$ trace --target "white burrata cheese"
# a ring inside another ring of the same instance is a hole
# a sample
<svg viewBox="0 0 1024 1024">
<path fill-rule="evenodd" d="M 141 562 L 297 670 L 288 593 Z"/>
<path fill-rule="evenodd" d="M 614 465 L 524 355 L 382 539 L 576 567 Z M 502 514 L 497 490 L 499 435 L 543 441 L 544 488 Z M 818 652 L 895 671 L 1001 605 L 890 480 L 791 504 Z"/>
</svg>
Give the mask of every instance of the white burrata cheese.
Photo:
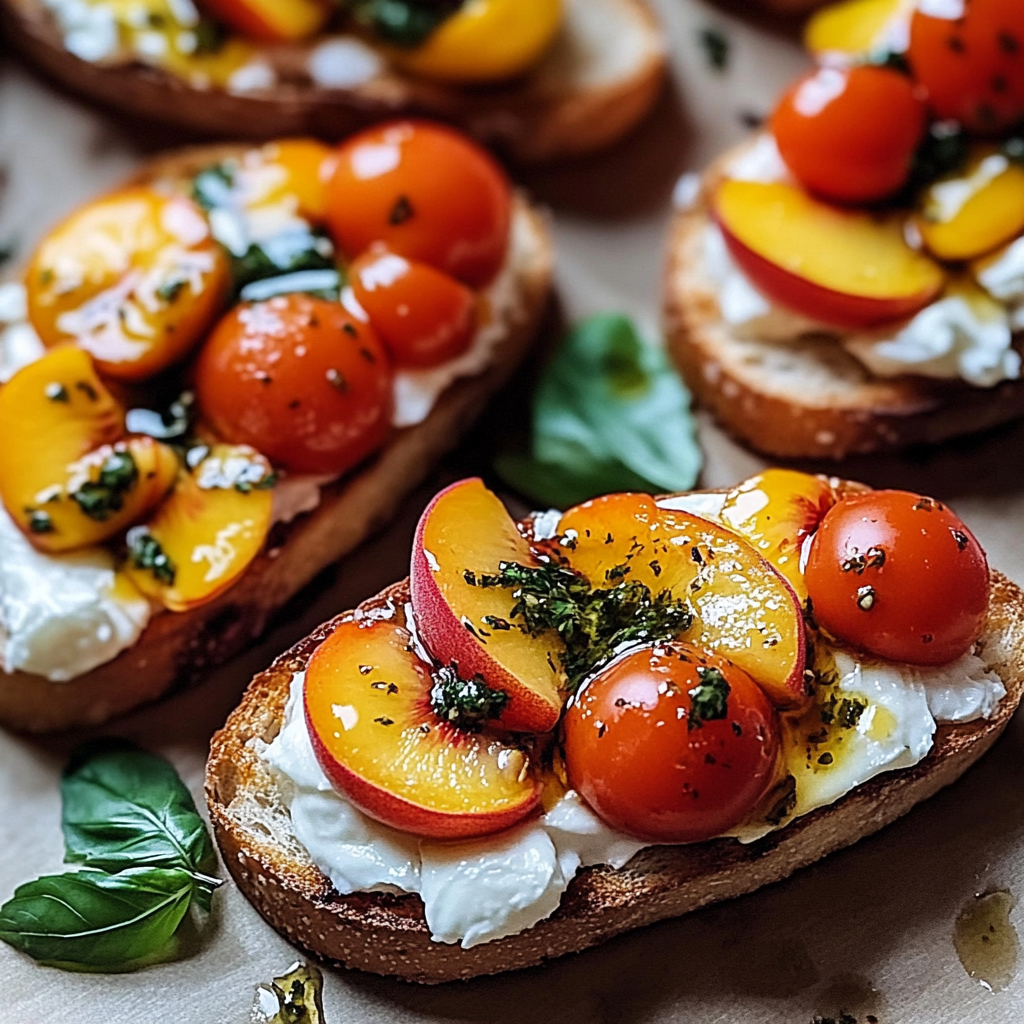
<svg viewBox="0 0 1024 1024">
<path fill-rule="evenodd" d="M 1021 357 L 1013 346 L 1013 331 L 1020 327 L 1005 307 L 983 311 L 960 295 L 950 295 L 930 304 L 914 316 L 890 328 L 873 331 L 847 332 L 800 315 L 770 300 L 755 287 L 731 257 L 723 235 L 716 224 L 707 225 L 703 251 L 705 272 L 717 295 L 720 315 L 739 338 L 782 344 L 812 335 L 831 336 L 878 377 L 891 377 L 912 374 L 939 379 L 961 379 L 977 387 L 990 387 L 1004 380 L 1018 379 L 1021 374 Z M 1014 258 L 1020 260 L 1020 286 L 1024 292 L 1024 249 Z M 999 272 L 1011 288 L 1008 256 L 1006 265 Z"/>
<path fill-rule="evenodd" d="M 461 943 L 464 949 L 519 932 L 550 916 L 580 866 L 606 863 L 621 868 L 644 844 L 608 828 L 571 790 L 546 814 L 498 835 L 459 842 L 441 842 L 401 833 L 366 817 L 333 789 L 316 760 L 302 708 L 303 673 L 295 674 L 281 732 L 262 754 L 282 780 L 282 790 L 289 807 L 295 836 L 340 893 L 383 890 L 419 893 L 424 904 L 426 920 L 436 942 Z"/>
<path fill-rule="evenodd" d="M 37 552 L 0 506 L 0 664 L 5 672 L 25 671 L 55 682 L 66 682 L 110 660 L 137 641 L 151 616 L 150 604 L 123 575 L 115 573 L 114 557 L 102 547 L 58 555 Z"/>
</svg>

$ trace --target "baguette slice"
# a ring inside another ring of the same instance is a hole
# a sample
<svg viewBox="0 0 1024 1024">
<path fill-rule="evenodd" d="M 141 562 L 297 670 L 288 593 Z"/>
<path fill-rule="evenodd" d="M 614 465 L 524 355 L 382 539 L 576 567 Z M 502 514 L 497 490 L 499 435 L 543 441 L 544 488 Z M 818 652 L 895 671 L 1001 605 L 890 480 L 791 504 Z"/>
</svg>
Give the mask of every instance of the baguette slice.
<svg viewBox="0 0 1024 1024">
<path fill-rule="evenodd" d="M 514 227 L 530 244 L 521 246 L 514 269 L 519 311 L 482 374 L 457 379 L 444 391 L 423 423 L 396 431 L 379 452 L 352 473 L 322 490 L 320 506 L 290 523 L 274 526 L 266 547 L 235 586 L 211 602 L 183 613 L 156 614 L 138 642 L 113 660 L 67 683 L 54 683 L 26 672 L 0 673 L 0 725 L 20 731 L 39 733 L 96 725 L 198 680 L 214 666 L 239 653 L 264 630 L 270 616 L 325 568 L 353 550 L 397 512 L 404 497 L 418 486 L 441 456 L 454 447 L 529 350 L 549 305 L 553 256 L 546 220 L 519 194 L 514 201 Z M 242 147 L 220 145 L 178 151 L 148 162 L 129 183 L 190 176 L 206 166 L 245 151 Z"/>
<path fill-rule="evenodd" d="M 833 339 L 824 337 L 776 343 L 739 338 L 720 315 L 716 290 L 705 269 L 704 238 L 711 221 L 710 198 L 737 150 L 724 156 L 706 172 L 697 201 L 675 214 L 670 230 L 664 285 L 665 333 L 677 365 L 698 402 L 710 410 L 723 427 L 743 443 L 774 458 L 843 458 L 851 455 L 901 449 L 918 443 L 934 443 L 987 429 L 1024 415 L 1024 380 L 1006 381 L 991 388 L 978 388 L 961 381 L 940 381 L 919 377 L 877 378 Z"/>
<path fill-rule="evenodd" d="M 0 14 L 9 39 L 47 74 L 72 91 L 116 110 L 207 136 L 253 139 L 309 134 L 333 140 L 375 121 L 408 114 L 447 120 L 518 161 L 535 162 L 592 152 L 620 138 L 650 110 L 665 81 L 666 54 L 662 34 L 646 0 L 566 0 L 566 27 L 550 53 L 525 78 L 505 86 L 480 89 L 450 87 L 387 69 L 363 84 L 347 88 L 326 88 L 297 75 L 272 87 L 242 92 L 196 88 L 174 75 L 132 60 L 92 64 L 66 51 L 62 34 L 43 0 L 0 0 Z M 294 69 L 304 69 L 314 43 L 268 49 L 268 55 Z"/>
<path fill-rule="evenodd" d="M 877 831 L 951 783 L 986 752 L 1008 724 L 1024 692 L 1024 592 L 999 573 L 992 572 L 992 601 L 983 635 L 982 657 L 1002 677 L 1008 693 L 993 718 L 960 725 L 940 725 L 932 751 L 917 766 L 887 773 L 860 786 L 833 805 L 818 810 L 748 846 L 729 840 L 642 850 L 622 869 L 601 866 L 582 870 L 569 885 L 555 914 L 525 932 L 467 949 L 431 941 L 419 896 L 378 893 L 338 894 L 296 839 L 274 778 L 257 751 L 280 730 L 293 673 L 304 670 L 313 652 L 341 618 L 324 624 L 255 677 L 241 703 L 213 740 L 205 780 L 210 817 L 223 859 L 238 886 L 268 923 L 293 943 L 325 961 L 429 985 L 521 968 L 593 946 L 621 933 L 769 885 Z M 387 600 L 408 601 L 407 580 L 360 606 L 365 610 Z"/>
</svg>

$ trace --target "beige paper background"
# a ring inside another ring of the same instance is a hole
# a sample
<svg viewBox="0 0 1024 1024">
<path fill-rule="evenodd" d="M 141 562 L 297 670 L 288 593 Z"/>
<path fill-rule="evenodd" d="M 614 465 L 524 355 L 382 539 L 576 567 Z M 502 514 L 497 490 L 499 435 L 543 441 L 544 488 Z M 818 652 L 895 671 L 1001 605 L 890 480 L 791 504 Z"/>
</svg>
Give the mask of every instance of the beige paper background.
<svg viewBox="0 0 1024 1024">
<path fill-rule="evenodd" d="M 595 950 L 537 970 L 430 990 L 346 971 L 327 974 L 326 1001 L 328 1024 L 433 1021 L 485 1024 L 639 1024 L 645 1022 L 810 1024 L 814 1015 L 873 1014 L 884 1024 L 1020 1021 L 1024 1007 L 1024 977 L 993 995 L 965 974 L 950 939 L 956 913 L 974 892 L 997 886 L 1024 893 L 1024 723 L 1019 716 L 995 751 L 961 782 L 879 835 L 766 891 L 619 939 Z M 661 252 L 672 184 L 681 170 L 696 169 L 743 134 L 742 113 L 765 114 L 781 87 L 805 62 L 792 32 L 748 19 L 693 0 L 656 0 L 672 39 L 675 82 L 650 123 L 613 152 L 582 165 L 531 174 L 528 183 L 555 211 L 561 293 L 568 316 L 618 308 L 632 313 L 651 332 L 657 327 Z M 225 1023 L 246 1021 L 254 984 L 284 969 L 296 956 L 229 883 L 217 898 L 216 913 L 185 959 L 130 976 L 83 976 L 43 969 L 0 945 L 0 1024 Z M 185 140 L 149 135 L 141 142 L 122 125 L 47 89 L 6 56 L 0 71 L 0 158 L 8 170 L 0 200 L 0 241 L 16 235 L 25 249 L 61 214 L 121 177 L 148 149 Z M 236 701 L 248 677 L 312 626 L 405 574 L 411 530 L 419 511 L 440 481 L 485 468 L 481 453 L 492 441 L 499 413 L 478 428 L 474 440 L 409 501 L 399 522 L 287 609 L 265 642 L 214 676 L 205 686 L 123 720 L 108 729 L 169 755 L 199 798 L 206 743 Z M 874 483 L 917 488 L 951 501 L 977 532 L 995 564 L 1024 583 L 1024 428 L 1013 429 L 900 460 L 857 461 L 845 471 Z M 72 740 L 38 741 L 0 734 L 0 899 L 21 882 L 61 866 L 57 777 Z M 707 486 L 732 483 L 762 464 L 703 423 Z M 732 57 L 725 75 L 708 70 L 696 33 L 708 25 L 725 29 Z M 1024 908 L 1010 918 L 1024 925 Z"/>
</svg>

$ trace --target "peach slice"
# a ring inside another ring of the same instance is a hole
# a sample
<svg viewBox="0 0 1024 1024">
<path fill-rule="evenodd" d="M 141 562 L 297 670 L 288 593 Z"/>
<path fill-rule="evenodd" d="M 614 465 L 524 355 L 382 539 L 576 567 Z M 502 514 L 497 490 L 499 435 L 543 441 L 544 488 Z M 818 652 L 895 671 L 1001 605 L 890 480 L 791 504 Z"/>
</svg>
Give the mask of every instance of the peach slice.
<svg viewBox="0 0 1024 1024">
<path fill-rule="evenodd" d="M 493 736 L 456 727 L 439 716 L 433 691 L 438 684 L 431 667 L 414 653 L 411 634 L 397 620 L 367 619 L 343 621 L 315 652 L 308 665 L 304 692 L 306 717 L 317 759 L 334 786 L 365 814 L 392 827 L 424 836 L 452 839 L 484 835 L 506 829 L 528 815 L 540 801 L 541 787 L 527 751 Z"/>
<path fill-rule="evenodd" d="M 203 212 L 188 197 L 166 194 L 151 186 L 137 186 L 109 195 L 78 210 L 47 235 L 31 259 L 25 276 L 30 320 L 48 348 L 71 340 L 92 354 L 103 374 L 120 379 L 142 380 L 183 359 L 208 330 L 220 310 L 229 288 L 228 257 L 213 237 Z"/>
<path fill-rule="evenodd" d="M 812 54 L 841 54 L 854 58 L 866 57 L 882 40 L 885 29 L 902 11 L 908 8 L 908 0 L 843 0 L 843 2 L 829 4 L 812 15 L 804 31 L 804 43 Z"/>
<path fill-rule="evenodd" d="M 939 294 L 946 276 L 940 265 L 907 245 L 902 218 L 837 208 L 815 199 L 796 186 L 787 183 L 728 180 L 722 183 L 715 196 L 714 213 L 732 256 L 758 289 L 775 301 L 822 323 L 850 329 L 869 327 L 906 317 L 920 310 Z"/>
<path fill-rule="evenodd" d="M 178 470 L 178 459 L 172 449 L 148 437 L 124 437 L 124 412 L 96 374 L 91 357 L 82 349 L 62 345 L 20 370 L 0 390 L 0 498 L 8 513 L 37 549 L 49 552 L 64 552 L 106 541 L 146 515 L 171 488 Z"/>
<path fill-rule="evenodd" d="M 838 483 L 828 478 L 784 469 L 769 469 L 748 479 L 728 493 L 720 515 L 724 524 L 742 536 L 785 577 L 801 602 L 807 599 L 807 591 L 801 566 L 803 544 L 815 531 L 827 512 L 839 498 Z"/>
<path fill-rule="evenodd" d="M 531 549 L 498 498 L 477 478 L 457 482 L 438 494 L 422 514 L 414 540 L 410 576 L 411 595 L 417 628 L 428 651 L 440 664 L 456 666 L 462 678 L 481 677 L 489 688 L 506 693 L 509 699 L 501 715 L 501 724 L 509 730 L 542 733 L 554 728 L 562 711 L 565 677 L 558 667 L 559 640 L 532 638 L 511 622 L 515 600 L 510 589 L 482 585 L 483 578 L 497 573 L 502 562 L 536 565 Z"/>
<path fill-rule="evenodd" d="M 620 494 L 593 500 L 568 511 L 561 521 L 562 544 L 569 566 L 584 575 L 595 586 L 608 586 L 626 578 L 641 581 L 655 593 L 666 590 L 690 603 L 696 617 L 686 639 L 728 659 L 753 676 L 779 708 L 799 707 L 807 697 L 804 676 L 806 645 L 800 601 L 783 576 L 745 540 L 724 527 L 691 514 L 659 508 L 649 495 Z"/>
<path fill-rule="evenodd" d="M 211 600 L 234 584 L 261 549 L 271 525 L 274 477 L 269 462 L 251 447 L 217 444 L 200 459 L 193 455 L 203 449 L 193 449 L 189 454 L 189 468 L 180 472 L 174 490 L 147 524 L 128 532 L 129 576 L 140 590 L 173 611 L 186 611 Z"/>
<path fill-rule="evenodd" d="M 927 248 L 940 259 L 952 261 L 970 260 L 982 256 L 1019 235 L 1024 228 L 1024 167 L 1011 161 L 993 146 L 976 147 L 965 168 L 932 184 L 922 195 L 915 221 Z"/>
</svg>

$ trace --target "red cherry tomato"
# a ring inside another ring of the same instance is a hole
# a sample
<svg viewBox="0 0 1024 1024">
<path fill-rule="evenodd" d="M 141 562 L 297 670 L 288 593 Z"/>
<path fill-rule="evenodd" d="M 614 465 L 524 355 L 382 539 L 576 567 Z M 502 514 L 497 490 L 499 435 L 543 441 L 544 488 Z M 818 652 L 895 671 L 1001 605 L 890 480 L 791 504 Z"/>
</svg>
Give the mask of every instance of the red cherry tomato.
<svg viewBox="0 0 1024 1024">
<path fill-rule="evenodd" d="M 300 294 L 287 294 L 256 303 L 238 305 L 224 317 L 205 344 L 196 367 L 197 397 L 201 415 L 225 441 L 252 445 L 278 465 L 297 473 L 345 473 L 382 445 L 390 430 L 393 376 L 386 351 L 371 327 L 354 317 L 339 303 Z"/>
<path fill-rule="evenodd" d="M 434 268 L 379 249 L 370 249 L 349 266 L 349 280 L 357 300 L 366 311 L 374 328 L 387 346 L 396 364 L 415 367 L 430 367 L 454 358 L 464 352 L 471 344 L 477 323 L 477 296 L 473 290 Z"/>
<path fill-rule="evenodd" d="M 926 127 L 926 106 L 913 82 L 906 75 L 884 67 L 860 66 L 851 68 L 821 67 L 800 79 L 782 99 L 770 123 L 782 158 L 799 181 L 809 190 L 826 199 L 844 203 L 860 203 L 880 200 L 898 190 L 908 180 L 912 159 Z"/>
<path fill-rule="evenodd" d="M 565 757 L 570 783 L 609 825 L 645 841 L 674 843 L 702 841 L 717 836 L 743 821 L 759 803 L 772 783 L 779 750 L 779 725 L 770 701 L 750 676 L 726 660 L 709 655 L 686 643 L 673 643 L 628 654 L 591 679 L 565 714 Z"/>
<path fill-rule="evenodd" d="M 989 575 L 985 552 L 958 516 L 936 500 L 907 492 L 886 490 L 843 498 L 828 512 L 811 544 L 805 576 L 815 619 L 824 630 L 839 639 L 884 658 L 925 665 L 944 664 L 966 653 L 980 634 L 989 599 Z"/>
<path fill-rule="evenodd" d="M 409 259 L 424 262 L 474 287 L 483 287 L 493 279 L 505 261 L 511 217 L 511 188 L 501 168 L 479 146 L 449 128 L 422 122 L 402 121 L 375 128 L 353 137 L 338 148 L 336 169 L 327 186 L 327 223 L 337 245 L 352 260 L 376 242 Z"/>
<path fill-rule="evenodd" d="M 990 135 L 1002 133 L 1024 117 L 1024 4 L 1019 0 L 968 0 L 960 13 L 955 2 L 948 17 L 916 10 L 911 19 L 908 58 L 915 77 L 926 89 L 930 104 L 938 118 L 958 120 L 970 131 Z"/>
</svg>

